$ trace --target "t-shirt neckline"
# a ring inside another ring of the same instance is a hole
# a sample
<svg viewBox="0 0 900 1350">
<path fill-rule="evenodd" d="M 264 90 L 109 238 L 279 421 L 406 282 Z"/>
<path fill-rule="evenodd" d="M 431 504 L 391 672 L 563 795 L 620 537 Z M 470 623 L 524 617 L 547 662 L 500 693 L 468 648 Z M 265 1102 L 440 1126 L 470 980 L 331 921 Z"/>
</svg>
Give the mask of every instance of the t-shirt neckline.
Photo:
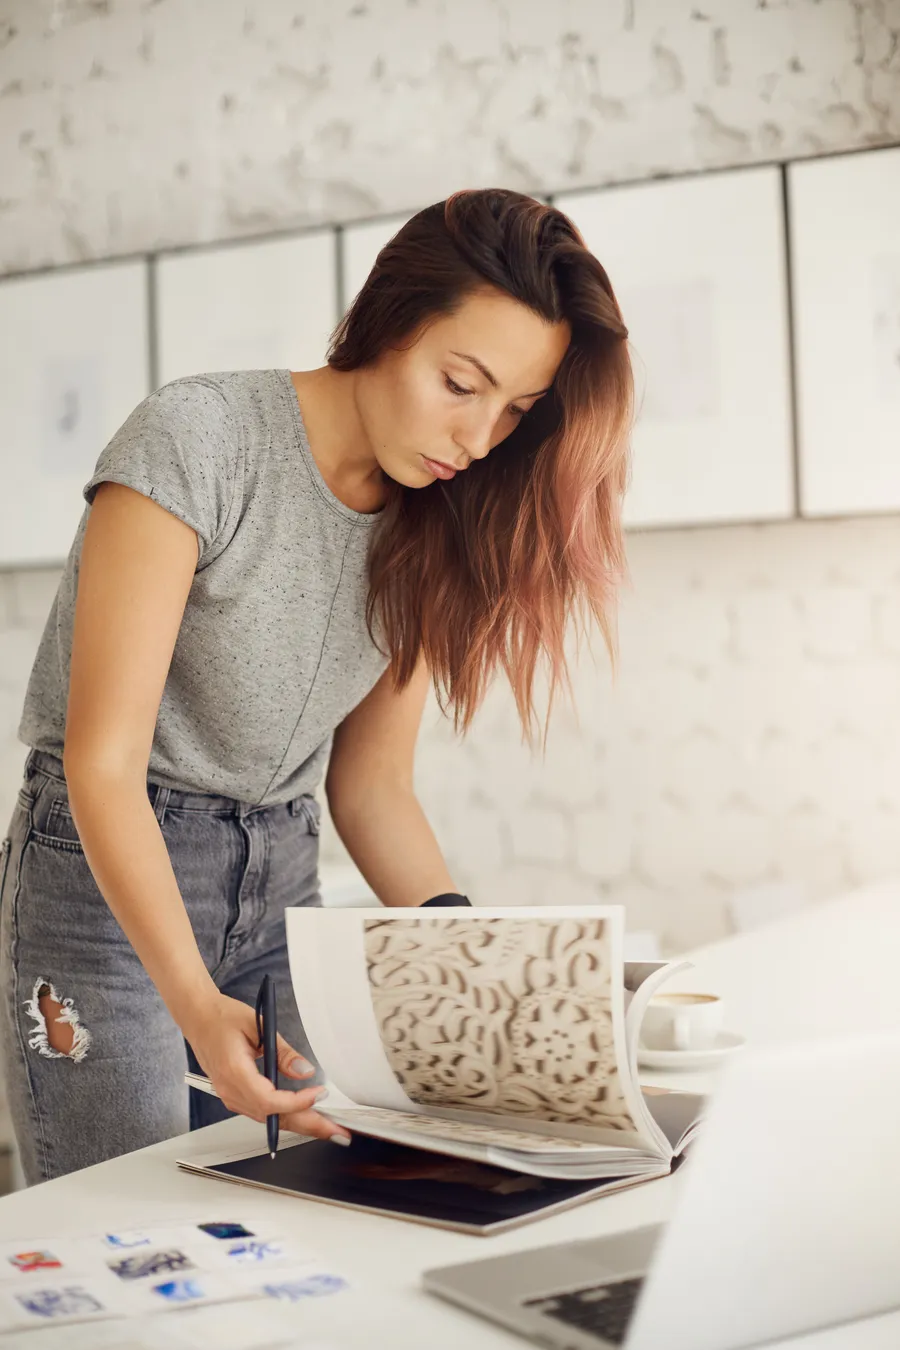
<svg viewBox="0 0 900 1350">
<path fill-rule="evenodd" d="M 302 456 L 310 474 L 311 480 L 316 490 L 330 508 L 343 517 L 358 525 L 374 526 L 384 513 L 384 508 L 374 513 L 359 512 L 350 507 L 334 494 L 325 480 L 311 450 L 298 397 L 288 368 L 276 368 L 275 374 L 280 378 L 292 410 L 293 419 Z"/>
</svg>

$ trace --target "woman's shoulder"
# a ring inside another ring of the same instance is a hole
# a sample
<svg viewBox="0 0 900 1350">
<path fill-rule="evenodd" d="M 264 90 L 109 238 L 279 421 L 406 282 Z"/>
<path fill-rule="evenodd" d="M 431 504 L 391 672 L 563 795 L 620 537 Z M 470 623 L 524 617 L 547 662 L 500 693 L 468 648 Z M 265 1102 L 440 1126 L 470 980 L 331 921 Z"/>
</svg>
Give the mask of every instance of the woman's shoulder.
<svg viewBox="0 0 900 1350">
<path fill-rule="evenodd" d="M 215 526 L 207 519 L 201 534 L 216 535 L 243 479 L 246 454 L 245 421 L 235 391 L 242 372 L 203 372 L 174 378 L 154 389 L 134 408 L 103 449 L 83 493 L 88 504 L 92 504 L 96 487 L 103 481 L 114 480 L 150 495 L 193 521 L 201 521 L 214 510 Z"/>
<path fill-rule="evenodd" d="M 219 435 L 230 433 L 239 441 L 251 443 L 260 436 L 264 443 L 268 440 L 274 426 L 284 431 L 290 430 L 290 402 L 285 393 L 284 371 L 277 369 L 247 369 L 190 373 L 173 378 L 158 387 L 139 404 L 134 413 L 140 420 L 163 421 L 169 426 L 181 424 Z"/>
<path fill-rule="evenodd" d="M 207 427 L 218 432 L 224 431 L 234 419 L 232 400 L 229 395 L 228 382 L 216 374 L 201 373 L 177 377 L 158 386 L 149 393 L 136 405 L 125 424 L 129 429 L 163 425 L 167 427 Z"/>
<path fill-rule="evenodd" d="M 254 382 L 250 377 L 256 372 L 240 371 L 204 372 L 191 373 L 172 378 L 154 389 L 138 406 L 165 413 L 183 411 L 195 413 L 199 410 L 222 410 L 231 408 L 243 398 L 247 397 Z"/>
</svg>

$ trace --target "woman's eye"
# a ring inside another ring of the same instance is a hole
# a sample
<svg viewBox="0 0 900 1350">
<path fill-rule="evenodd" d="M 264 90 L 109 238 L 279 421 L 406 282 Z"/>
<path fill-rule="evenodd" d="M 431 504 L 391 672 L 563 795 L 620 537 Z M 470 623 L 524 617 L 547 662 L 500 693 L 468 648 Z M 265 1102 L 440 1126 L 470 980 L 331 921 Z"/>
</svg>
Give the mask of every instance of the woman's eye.
<svg viewBox="0 0 900 1350">
<path fill-rule="evenodd" d="M 445 383 L 448 389 L 453 393 L 459 396 L 467 396 L 472 395 L 475 391 L 464 388 L 460 386 L 449 376 L 445 375 Z M 515 416 L 522 417 L 527 415 L 528 410 L 514 406 L 510 406 L 510 410 Z"/>
</svg>

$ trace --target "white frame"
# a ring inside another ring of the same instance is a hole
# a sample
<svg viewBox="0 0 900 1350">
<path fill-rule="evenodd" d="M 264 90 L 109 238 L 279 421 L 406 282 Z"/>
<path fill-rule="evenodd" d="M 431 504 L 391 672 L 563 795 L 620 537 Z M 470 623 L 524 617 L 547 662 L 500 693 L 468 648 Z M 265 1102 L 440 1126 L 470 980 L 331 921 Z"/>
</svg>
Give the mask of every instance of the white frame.
<svg viewBox="0 0 900 1350">
<path fill-rule="evenodd" d="M 789 213 L 792 254 L 801 514 L 808 517 L 891 511 L 900 508 L 900 146 L 793 163 L 788 166 Z"/>
<path fill-rule="evenodd" d="M 158 255 L 155 270 L 158 343 L 158 378 L 161 385 L 183 376 L 229 370 L 278 368 L 299 370 L 317 368 L 324 364 L 328 339 L 338 319 L 336 245 L 336 231 L 331 226 L 281 238 L 245 241 Z"/>
<path fill-rule="evenodd" d="M 24 567 L 58 564 L 66 559 L 86 504 L 82 493 L 106 444 L 138 403 L 150 392 L 147 258 L 93 264 L 4 280 L 0 286 L 0 328 L 6 335 L 6 355 L 0 366 L 0 405 L 3 427 L 2 468 L 3 490 L 0 500 L 0 567 Z"/>
<path fill-rule="evenodd" d="M 572 218 L 607 271 L 631 335 L 639 403 L 633 442 L 633 476 L 623 512 L 626 526 L 651 527 L 784 519 L 795 514 L 787 270 L 782 175 L 777 166 L 760 166 L 554 196 L 554 203 Z"/>
</svg>

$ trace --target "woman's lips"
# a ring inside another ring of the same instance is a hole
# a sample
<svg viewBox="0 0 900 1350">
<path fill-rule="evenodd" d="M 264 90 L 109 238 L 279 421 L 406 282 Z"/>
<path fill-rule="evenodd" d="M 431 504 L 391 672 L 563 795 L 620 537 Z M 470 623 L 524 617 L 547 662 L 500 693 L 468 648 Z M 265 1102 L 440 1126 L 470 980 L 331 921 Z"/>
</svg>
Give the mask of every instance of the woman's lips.
<svg viewBox="0 0 900 1350">
<path fill-rule="evenodd" d="M 456 474 L 456 469 L 439 461 L 433 460 L 423 456 L 423 461 L 426 467 L 437 477 L 444 480 L 452 479 Z"/>
</svg>

